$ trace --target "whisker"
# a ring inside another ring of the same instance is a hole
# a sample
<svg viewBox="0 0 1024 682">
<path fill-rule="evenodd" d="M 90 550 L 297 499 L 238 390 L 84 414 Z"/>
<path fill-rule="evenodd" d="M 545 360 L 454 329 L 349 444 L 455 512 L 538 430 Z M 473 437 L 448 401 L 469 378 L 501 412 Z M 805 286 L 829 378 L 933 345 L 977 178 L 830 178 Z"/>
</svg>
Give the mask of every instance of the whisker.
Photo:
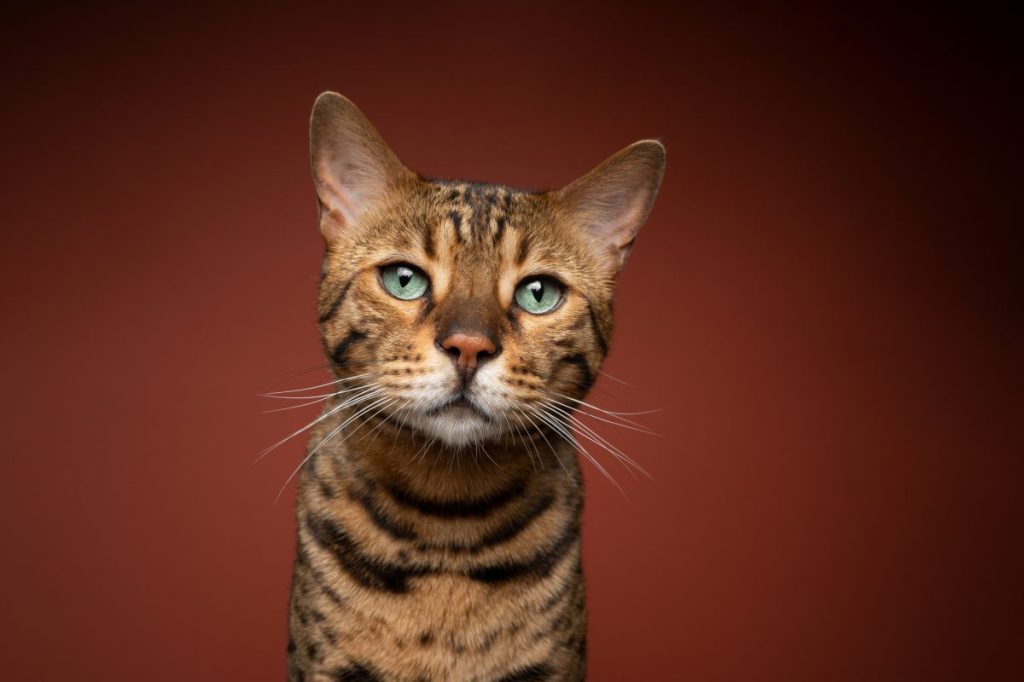
<svg viewBox="0 0 1024 682">
<path fill-rule="evenodd" d="M 367 447 L 368 448 L 373 445 L 381 429 L 388 422 L 385 415 L 378 424 L 368 435 L 372 435 L 373 437 Z M 398 398 L 393 398 L 392 401 L 387 407 L 400 402 Z M 367 418 L 367 421 L 375 416 L 376 416 L 379 412 Z"/>
<path fill-rule="evenodd" d="M 650 478 L 652 478 L 650 474 L 640 465 L 614 445 L 588 426 L 580 422 L 573 414 L 561 410 L 558 412 L 587 439 L 606 450 L 614 456 L 629 469 L 629 466 Z M 633 476 L 633 470 L 629 471 Z"/>
<path fill-rule="evenodd" d="M 418 462 L 422 459 L 425 459 L 427 453 L 436 440 L 436 436 L 431 436 L 430 439 L 425 441 L 423 446 L 417 453 L 413 458 L 412 462 Z"/>
<path fill-rule="evenodd" d="M 527 414 L 524 411 L 523 415 L 540 434 L 547 444 L 553 455 L 571 482 L 578 488 L 579 486 L 576 480 L 571 474 L 563 461 L 558 455 L 556 450 L 547 438 L 542 429 L 538 428 L 531 415 Z M 543 415 L 536 413 L 533 415 L 543 420 Z M 568 442 L 573 445 L 571 438 Z"/>
<path fill-rule="evenodd" d="M 512 435 L 511 439 L 514 446 L 514 440 L 515 430 L 514 430 L 506 412 L 501 412 L 502 417 L 506 423 L 507 429 L 507 433 Z M 524 449 L 529 457 L 531 462 L 531 465 L 535 472 L 537 471 L 537 466 L 532 453 L 525 445 L 525 440 L 523 440 L 524 445 Z"/>
<path fill-rule="evenodd" d="M 614 455 L 623 463 L 628 464 L 649 477 L 651 476 L 636 462 L 592 428 L 579 420 L 571 410 L 554 402 L 545 403 L 545 409 L 555 411 L 563 417 L 574 427 L 589 439 Z"/>
<path fill-rule="evenodd" d="M 537 446 L 533 439 L 527 438 L 524 432 L 526 426 L 523 421 L 523 417 L 525 413 L 523 409 L 512 407 L 519 422 L 519 427 L 514 434 L 518 436 L 524 447 L 531 458 L 531 462 L 536 470 L 538 463 L 543 465 L 543 459 Z M 532 427 L 536 430 L 536 426 Z M 536 455 L 536 460 L 533 459 Z"/>
<path fill-rule="evenodd" d="M 331 394 L 326 397 L 319 398 L 295 405 L 290 405 L 283 407 L 265 410 L 261 411 L 261 414 L 270 414 L 285 411 L 304 408 L 305 407 L 325 402 L 330 397 L 332 397 L 336 394 Z"/>
<path fill-rule="evenodd" d="M 362 374 L 340 378 L 335 378 L 327 382 L 313 386 L 277 391 L 272 391 L 260 394 L 261 397 L 270 397 L 288 394 L 293 394 L 325 387 L 330 386 L 334 384 L 347 382 L 371 376 L 373 372 L 368 372 Z"/>
<path fill-rule="evenodd" d="M 612 375 L 602 369 L 598 370 L 600 374 L 618 383 L 630 388 L 634 388 L 633 385 L 623 380 Z"/>
<path fill-rule="evenodd" d="M 299 435 L 343 409 L 361 400 L 370 398 L 382 390 L 375 387 L 367 388 L 367 393 L 360 393 L 344 401 L 330 410 L 324 413 L 305 426 L 297 430 L 276 443 L 260 452 L 257 456 L 253 463 L 259 462 L 263 458 L 272 451 L 286 442 Z"/>
<path fill-rule="evenodd" d="M 361 419 L 360 422 L 352 432 L 346 435 L 342 442 L 352 435 L 374 418 L 382 413 L 392 405 L 398 402 L 398 398 L 389 398 L 387 402 L 380 406 L 377 410 Z M 387 422 L 383 418 L 378 424 L 367 436 L 372 435 L 374 436 L 369 445 L 372 445 L 380 428 Z"/>
<path fill-rule="evenodd" d="M 552 395 L 568 400 L 579 405 L 584 406 L 602 413 L 609 416 L 618 418 L 639 428 L 645 428 L 643 425 L 625 418 L 625 416 L 645 414 L 649 413 L 660 412 L 660 409 L 642 412 L 618 412 L 599 407 L 586 401 L 568 396 L 552 391 L 547 391 Z"/>
<path fill-rule="evenodd" d="M 618 482 L 607 470 L 589 451 L 586 447 L 581 444 L 574 438 L 572 433 L 552 415 L 543 410 L 543 405 L 541 411 L 535 415 L 550 427 L 569 444 L 583 453 L 587 458 L 609 482 L 613 484 L 626 499 L 629 499 L 624 490 Z"/>
<path fill-rule="evenodd" d="M 411 413 L 408 409 L 412 401 L 406 400 L 395 412 L 400 412 L 405 411 L 404 415 L 395 434 L 392 445 L 392 450 L 397 445 L 397 441 L 402 432 Z"/>
<path fill-rule="evenodd" d="M 283 379 L 276 381 L 271 387 L 280 385 L 297 377 L 321 370 L 326 370 L 330 369 L 330 365 L 326 363 L 296 372 Z"/>
<path fill-rule="evenodd" d="M 324 399 L 338 396 L 358 391 L 366 387 L 365 385 L 359 385 L 338 390 L 334 392 L 310 395 L 295 395 L 283 396 L 262 394 L 260 397 L 264 397 L 279 400 L 293 400 Z"/>
<path fill-rule="evenodd" d="M 289 476 L 281 488 L 275 500 L 275 504 L 277 503 L 290 482 L 309 460 L 329 441 L 347 425 L 360 416 L 389 398 L 379 398 L 369 405 L 361 408 L 354 414 L 344 421 L 325 436 L 302 460 Z M 344 437 L 341 442 L 344 442 Z"/>
<path fill-rule="evenodd" d="M 599 415 L 588 412 L 586 407 L 572 405 L 553 400 L 548 400 L 550 404 L 557 405 L 562 408 L 571 413 L 576 414 L 609 424 L 648 435 L 656 436 L 660 436 L 660 434 L 634 422 L 616 417 L 620 421 L 611 420 Z"/>
</svg>

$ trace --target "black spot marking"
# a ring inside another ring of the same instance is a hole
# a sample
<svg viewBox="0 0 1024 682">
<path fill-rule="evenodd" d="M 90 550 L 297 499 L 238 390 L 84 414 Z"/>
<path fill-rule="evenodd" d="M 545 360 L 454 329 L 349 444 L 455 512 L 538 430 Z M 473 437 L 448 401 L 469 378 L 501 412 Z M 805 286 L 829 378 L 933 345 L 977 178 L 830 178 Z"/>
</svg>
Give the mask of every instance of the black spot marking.
<svg viewBox="0 0 1024 682">
<path fill-rule="evenodd" d="M 497 640 L 500 634 L 500 630 L 496 630 L 490 633 L 489 633 L 482 639 L 477 651 L 480 653 L 485 653 L 489 651 Z"/>
<path fill-rule="evenodd" d="M 336 682 L 382 682 L 382 679 L 374 669 L 366 664 L 354 663 L 344 668 L 335 669 L 333 675 Z"/>
<path fill-rule="evenodd" d="M 327 581 L 322 574 L 313 567 L 306 553 L 305 549 L 300 546 L 297 554 L 296 565 L 301 566 L 307 570 L 312 577 L 314 582 L 322 594 L 326 595 L 329 600 L 338 606 L 343 606 L 345 601 L 333 588 Z"/>
</svg>

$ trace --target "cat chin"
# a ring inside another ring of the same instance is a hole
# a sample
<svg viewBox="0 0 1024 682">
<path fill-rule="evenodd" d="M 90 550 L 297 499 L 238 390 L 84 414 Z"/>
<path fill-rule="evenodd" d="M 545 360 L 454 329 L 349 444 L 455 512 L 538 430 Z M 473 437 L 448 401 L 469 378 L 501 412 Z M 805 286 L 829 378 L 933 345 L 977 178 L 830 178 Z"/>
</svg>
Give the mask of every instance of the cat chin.
<svg viewBox="0 0 1024 682">
<path fill-rule="evenodd" d="M 454 448 L 459 449 L 479 444 L 497 437 L 502 434 L 502 428 L 467 409 L 461 408 L 452 408 L 435 415 L 420 415 L 409 420 L 409 425 L 428 437 L 437 439 Z"/>
</svg>

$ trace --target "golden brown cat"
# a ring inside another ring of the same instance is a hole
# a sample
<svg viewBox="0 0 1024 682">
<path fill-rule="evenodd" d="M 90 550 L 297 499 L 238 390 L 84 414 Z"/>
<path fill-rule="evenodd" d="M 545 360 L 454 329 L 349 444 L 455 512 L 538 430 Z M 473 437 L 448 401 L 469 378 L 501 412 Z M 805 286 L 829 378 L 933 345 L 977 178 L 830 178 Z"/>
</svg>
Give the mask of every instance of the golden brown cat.
<svg viewBox="0 0 1024 682">
<path fill-rule="evenodd" d="M 311 158 L 326 249 L 319 299 L 319 326 L 334 377 L 301 474 L 297 514 L 298 540 L 291 600 L 288 679 L 448 681 L 580 680 L 584 678 L 586 629 L 580 550 L 581 479 L 569 425 L 573 411 L 590 388 L 608 350 L 613 283 L 655 198 L 664 166 L 664 147 L 652 140 L 634 143 L 560 191 L 534 193 L 496 185 L 427 180 L 406 169 L 359 110 L 339 94 L 325 93 L 316 100 L 311 119 Z"/>
</svg>

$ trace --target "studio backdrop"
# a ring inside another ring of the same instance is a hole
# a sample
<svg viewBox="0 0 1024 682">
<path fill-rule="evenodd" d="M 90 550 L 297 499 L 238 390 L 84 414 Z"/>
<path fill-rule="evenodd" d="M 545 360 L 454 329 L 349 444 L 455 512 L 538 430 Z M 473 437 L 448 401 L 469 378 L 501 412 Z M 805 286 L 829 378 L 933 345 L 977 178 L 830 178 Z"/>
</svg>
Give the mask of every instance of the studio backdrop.
<svg viewBox="0 0 1024 682">
<path fill-rule="evenodd" d="M 539 189 L 560 187 L 635 139 L 658 138 L 668 151 L 659 199 L 617 284 L 611 351 L 590 400 L 606 409 L 633 413 L 655 436 L 595 422 L 595 429 L 651 472 L 635 478 L 605 453 L 602 461 L 624 492 L 586 464 L 583 545 L 589 612 L 589 680 L 1011 680 L 1024 675 L 1024 604 L 1020 504 L 1020 253 L 1009 205 L 1011 144 L 1020 117 L 1011 109 L 1012 21 L 997 15 L 733 7 L 642 3 L 476 3 L 147 6 L 137 4 L 21 6 L 5 19 L 3 220 L 0 284 L 3 326 L 3 643 L 5 678 L 25 680 L 280 680 L 284 678 L 289 584 L 294 547 L 294 485 L 284 485 L 305 451 L 299 437 L 254 463 L 257 454 L 315 417 L 316 407 L 263 414 L 280 405 L 258 394 L 328 380 L 316 328 L 316 295 L 323 251 L 308 160 L 308 114 L 318 92 L 336 90 L 358 103 L 407 166 L 426 176 L 478 180 Z"/>
</svg>

